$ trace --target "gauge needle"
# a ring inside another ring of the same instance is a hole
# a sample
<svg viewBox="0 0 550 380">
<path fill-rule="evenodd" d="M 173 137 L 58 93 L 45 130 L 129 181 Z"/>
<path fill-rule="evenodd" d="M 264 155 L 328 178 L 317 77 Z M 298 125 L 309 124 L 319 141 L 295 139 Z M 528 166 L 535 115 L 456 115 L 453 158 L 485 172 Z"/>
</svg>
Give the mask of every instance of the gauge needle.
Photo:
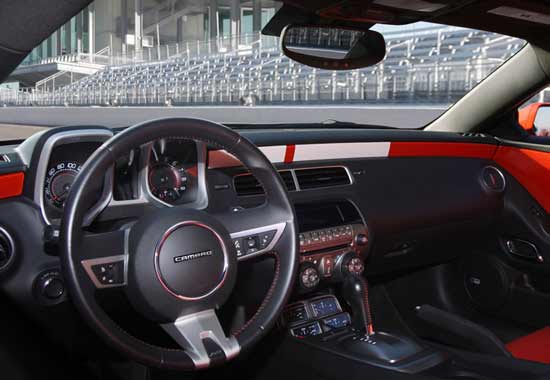
<svg viewBox="0 0 550 380">
<path fill-rule="evenodd" d="M 66 186 L 62 189 L 65 190 L 60 194 L 56 196 L 56 199 L 60 199 L 69 192 L 70 188 L 70 186 Z"/>
</svg>

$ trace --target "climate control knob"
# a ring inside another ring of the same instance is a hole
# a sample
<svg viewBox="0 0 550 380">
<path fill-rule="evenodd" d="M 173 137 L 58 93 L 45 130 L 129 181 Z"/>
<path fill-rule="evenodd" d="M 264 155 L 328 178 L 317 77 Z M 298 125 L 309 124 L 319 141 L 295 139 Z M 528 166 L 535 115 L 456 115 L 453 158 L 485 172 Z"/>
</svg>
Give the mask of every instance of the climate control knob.
<svg viewBox="0 0 550 380">
<path fill-rule="evenodd" d="M 362 274 L 365 268 L 364 269 L 364 264 L 362 259 L 358 257 L 353 257 L 345 264 L 345 268 L 347 272 L 351 274 L 358 275 Z"/>
<path fill-rule="evenodd" d="M 299 278 L 301 287 L 305 289 L 313 289 L 319 284 L 320 280 L 320 276 L 318 270 L 314 266 L 310 265 L 306 265 L 301 268 Z"/>
</svg>

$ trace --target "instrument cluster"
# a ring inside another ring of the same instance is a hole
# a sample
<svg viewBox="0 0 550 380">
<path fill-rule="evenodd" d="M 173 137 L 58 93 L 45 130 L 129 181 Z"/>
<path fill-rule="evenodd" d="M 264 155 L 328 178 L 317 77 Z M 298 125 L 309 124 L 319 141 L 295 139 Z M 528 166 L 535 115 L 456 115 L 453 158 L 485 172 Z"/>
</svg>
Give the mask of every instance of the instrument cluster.
<svg viewBox="0 0 550 380">
<path fill-rule="evenodd" d="M 56 219 L 62 216 L 64 206 L 73 184 L 83 165 L 92 154 L 101 144 L 101 142 L 90 141 L 88 142 L 76 142 L 57 146 L 52 151 L 49 158 L 43 185 L 43 191 L 45 212 L 49 218 Z M 97 184 L 98 198 L 101 191 L 102 183 Z"/>
<path fill-rule="evenodd" d="M 177 205 L 194 202 L 197 198 L 199 184 L 198 175 L 198 145 L 193 141 L 175 138 L 160 139 L 133 150 L 128 154 L 118 158 L 112 170 L 107 172 L 104 178 L 98 180 L 93 191 L 98 194 L 96 205 L 109 198 L 109 202 L 105 202 L 105 207 L 131 203 L 151 202 L 166 206 Z M 42 208 L 46 219 L 56 224 L 62 217 L 65 204 L 75 180 L 86 162 L 106 139 L 99 137 L 97 141 L 63 141 L 58 139 L 46 153 L 47 165 L 40 171 L 39 178 Z"/>
<path fill-rule="evenodd" d="M 186 203 L 194 201 L 198 185 L 197 146 L 195 142 L 189 140 L 172 138 L 158 140 L 154 142 L 149 155 L 147 177 L 147 185 L 152 195 L 161 201 L 170 205 Z"/>
</svg>

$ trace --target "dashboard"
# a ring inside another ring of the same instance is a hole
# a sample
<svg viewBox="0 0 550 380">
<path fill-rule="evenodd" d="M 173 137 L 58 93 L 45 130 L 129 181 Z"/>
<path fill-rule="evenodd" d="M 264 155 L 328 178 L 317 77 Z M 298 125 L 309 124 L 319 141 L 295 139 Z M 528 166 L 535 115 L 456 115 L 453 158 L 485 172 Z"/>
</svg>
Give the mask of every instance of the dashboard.
<svg viewBox="0 0 550 380">
<path fill-rule="evenodd" d="M 300 265 L 297 292 L 313 292 L 339 279 L 345 271 L 365 272 L 368 276 L 385 274 L 448 260 L 463 254 L 471 243 L 487 232 L 502 210 L 507 186 L 515 180 L 507 176 L 503 182 L 499 168 L 492 176 L 486 169 L 495 163 L 483 155 L 471 157 L 390 156 L 390 151 L 403 144 L 415 144 L 421 134 L 411 131 L 325 130 L 240 130 L 242 135 L 257 145 L 277 169 L 295 207 L 299 227 Z M 0 263 L 0 272 L 11 274 L 2 282 L 6 292 L 21 295 L 21 289 L 32 289 L 17 301 L 32 309 L 63 302 L 63 297 L 51 299 L 43 295 L 41 285 L 62 277 L 55 245 L 49 245 L 63 217 L 63 207 L 75 178 L 101 145 L 118 131 L 102 127 L 60 127 L 35 135 L 18 145 L 0 145 L 0 156 L 8 158 L 0 162 L 0 176 L 16 172 L 25 173 L 21 196 L 0 200 L 0 225 L 14 243 L 11 259 Z M 124 224 L 134 222 L 149 209 L 175 206 L 194 209 L 208 208 L 212 213 L 241 210 L 261 205 L 265 200 L 263 189 L 256 179 L 229 153 L 199 142 L 167 138 L 153 141 L 127 152 L 87 190 L 97 195 L 84 220 L 91 231 L 111 230 L 125 216 Z M 491 148 L 495 142 L 489 138 L 422 132 L 424 143 L 438 148 L 441 141 L 474 146 Z M 260 233 L 256 236 L 235 237 L 233 243 L 241 247 L 243 256 L 261 248 L 266 238 Z"/>
</svg>

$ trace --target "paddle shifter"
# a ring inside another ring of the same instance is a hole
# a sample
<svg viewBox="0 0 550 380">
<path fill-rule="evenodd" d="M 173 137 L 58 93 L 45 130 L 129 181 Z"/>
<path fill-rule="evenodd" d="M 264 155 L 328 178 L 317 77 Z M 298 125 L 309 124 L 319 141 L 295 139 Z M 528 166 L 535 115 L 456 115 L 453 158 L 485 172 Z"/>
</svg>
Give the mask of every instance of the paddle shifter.
<svg viewBox="0 0 550 380">
<path fill-rule="evenodd" d="M 370 335 L 374 333 L 373 320 L 372 322 L 368 290 L 368 283 L 360 274 L 350 273 L 345 278 L 342 288 L 342 294 L 347 304 L 351 307 L 353 318 L 353 327 L 357 330 L 363 332 L 367 335 Z"/>
</svg>

